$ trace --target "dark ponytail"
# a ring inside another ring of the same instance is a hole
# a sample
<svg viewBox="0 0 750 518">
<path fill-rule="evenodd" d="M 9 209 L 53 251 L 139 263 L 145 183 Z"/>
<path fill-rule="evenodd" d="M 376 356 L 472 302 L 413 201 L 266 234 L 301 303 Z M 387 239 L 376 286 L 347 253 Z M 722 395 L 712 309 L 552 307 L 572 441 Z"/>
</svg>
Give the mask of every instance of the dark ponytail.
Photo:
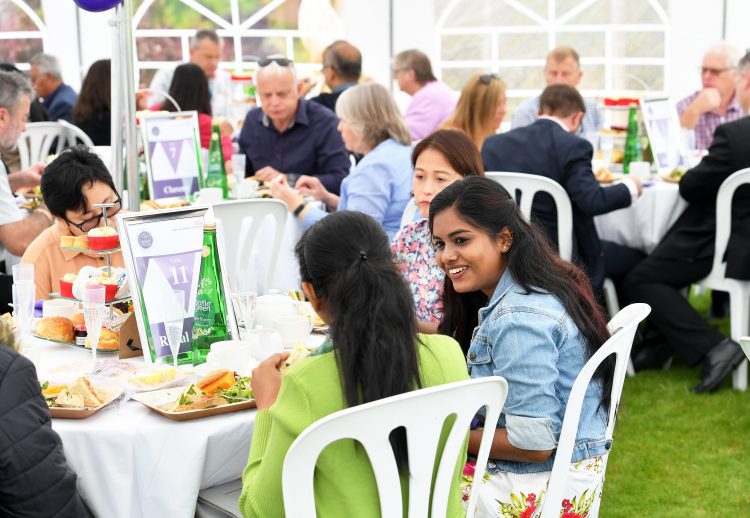
<svg viewBox="0 0 750 518">
<path fill-rule="evenodd" d="M 387 235 L 374 219 L 362 213 L 343 211 L 329 215 L 311 227 L 297 244 L 296 251 L 302 281 L 311 283 L 317 296 L 325 300 L 330 319 L 330 331 L 347 405 L 352 406 L 407 392 L 421 387 L 417 354 L 417 330 L 412 296 L 409 289 L 393 262 Z M 401 473 L 407 472 L 406 438 L 402 428 L 393 433 L 391 441 Z"/>
<path fill-rule="evenodd" d="M 527 222 L 507 190 L 497 182 L 485 177 L 467 177 L 442 190 L 431 202 L 429 220 L 431 230 L 436 215 L 451 207 L 466 221 L 494 238 L 505 228 L 509 229 L 513 238 L 512 246 L 506 256 L 508 269 L 517 283 L 528 293 L 545 291 L 555 296 L 561 303 L 580 331 L 586 344 L 586 359 L 590 358 L 609 337 L 605 318 L 593 294 L 590 283 L 584 273 L 576 266 L 560 258 L 539 228 Z M 453 336 L 461 345 L 464 350 L 468 349 L 474 327 L 478 325 L 478 309 L 487 304 L 487 297 L 480 292 L 468 293 L 455 292 L 450 278 L 446 277 L 444 288 L 444 315 L 438 330 L 442 334 Z M 608 409 L 614 368 L 614 357 L 610 356 L 596 372 L 595 378 L 601 380 L 603 391 L 602 406 Z"/>
</svg>

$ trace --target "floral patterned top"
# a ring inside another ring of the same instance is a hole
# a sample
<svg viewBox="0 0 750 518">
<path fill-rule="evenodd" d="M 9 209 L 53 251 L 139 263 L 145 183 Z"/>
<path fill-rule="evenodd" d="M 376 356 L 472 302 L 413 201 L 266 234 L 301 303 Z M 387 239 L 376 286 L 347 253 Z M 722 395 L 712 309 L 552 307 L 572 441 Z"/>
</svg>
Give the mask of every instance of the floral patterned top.
<svg viewBox="0 0 750 518">
<path fill-rule="evenodd" d="M 430 241 L 429 225 L 427 218 L 410 223 L 401 228 L 395 236 L 391 245 L 393 256 L 410 287 L 414 298 L 417 320 L 439 324 L 442 317 L 442 298 L 444 274 L 437 264 L 434 250 Z"/>
</svg>

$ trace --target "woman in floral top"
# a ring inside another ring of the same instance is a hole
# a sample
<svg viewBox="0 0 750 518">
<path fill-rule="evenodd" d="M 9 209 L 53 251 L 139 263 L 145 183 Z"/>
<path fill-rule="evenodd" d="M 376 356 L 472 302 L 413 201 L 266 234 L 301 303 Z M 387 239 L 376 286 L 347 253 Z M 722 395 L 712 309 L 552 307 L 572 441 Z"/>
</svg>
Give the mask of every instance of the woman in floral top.
<svg viewBox="0 0 750 518">
<path fill-rule="evenodd" d="M 442 317 L 442 296 L 444 275 L 437 265 L 434 251 L 431 244 L 429 228 L 427 221 L 430 203 L 435 196 L 447 186 L 468 175 L 483 175 L 483 165 L 481 157 L 471 139 L 465 133 L 455 130 L 439 130 L 428 136 L 416 145 L 412 154 L 412 163 L 414 167 L 413 188 L 414 199 L 421 219 L 404 225 L 394 238 L 391 246 L 394 257 L 410 287 L 415 302 L 418 325 L 421 332 L 434 333 Z"/>
</svg>

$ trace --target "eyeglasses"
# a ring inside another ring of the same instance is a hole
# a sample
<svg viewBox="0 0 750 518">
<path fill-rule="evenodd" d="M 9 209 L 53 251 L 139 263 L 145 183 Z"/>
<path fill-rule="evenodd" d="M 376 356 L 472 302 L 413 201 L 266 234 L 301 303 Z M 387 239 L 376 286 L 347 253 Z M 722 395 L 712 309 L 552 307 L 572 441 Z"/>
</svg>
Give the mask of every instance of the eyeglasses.
<svg viewBox="0 0 750 518">
<path fill-rule="evenodd" d="M 492 80 L 496 80 L 501 81 L 501 77 L 497 74 L 496 73 L 492 73 L 490 74 L 484 74 L 479 77 L 479 81 L 483 84 L 487 85 L 491 84 Z"/>
<path fill-rule="evenodd" d="M 65 219 L 66 222 L 78 228 L 82 232 L 87 232 L 99 226 L 99 222 L 103 216 L 103 211 L 101 213 L 80 223 L 75 223 L 69 220 Z M 113 206 L 107 210 L 107 215 L 108 219 L 116 215 L 121 210 L 122 206 L 121 198 L 118 194 L 118 198 L 113 202 Z"/>
<path fill-rule="evenodd" d="M 699 67 L 701 75 L 708 74 L 712 76 L 718 76 L 727 71 L 735 69 L 737 67 L 730 67 L 719 69 L 708 67 Z"/>
<path fill-rule="evenodd" d="M 293 65 L 293 61 L 289 59 L 285 58 L 275 57 L 271 57 L 269 58 L 265 58 L 258 61 L 259 67 L 265 67 L 271 64 L 271 63 L 275 63 L 283 67 L 288 67 Z"/>
</svg>

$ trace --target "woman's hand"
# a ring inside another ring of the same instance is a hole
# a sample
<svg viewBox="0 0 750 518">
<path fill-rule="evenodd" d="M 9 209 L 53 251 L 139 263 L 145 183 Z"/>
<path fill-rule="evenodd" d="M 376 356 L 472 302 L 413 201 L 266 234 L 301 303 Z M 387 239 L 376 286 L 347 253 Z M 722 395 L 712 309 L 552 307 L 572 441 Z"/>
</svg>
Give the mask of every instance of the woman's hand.
<svg viewBox="0 0 750 518">
<path fill-rule="evenodd" d="M 298 192 L 294 190 L 287 184 L 285 180 L 281 180 L 279 181 L 272 181 L 268 183 L 271 194 L 273 197 L 282 201 L 287 205 L 289 211 L 294 211 L 304 200 L 303 196 Z"/>
<path fill-rule="evenodd" d="M 314 199 L 326 201 L 324 199 L 329 193 L 317 177 L 303 175 L 298 178 L 294 186 L 303 194 L 312 196 Z"/>
<path fill-rule="evenodd" d="M 251 385 L 256 405 L 259 410 L 270 408 L 276 401 L 282 382 L 282 376 L 279 370 L 288 357 L 290 353 L 287 352 L 274 354 L 259 364 L 252 372 L 252 376 Z"/>
</svg>

